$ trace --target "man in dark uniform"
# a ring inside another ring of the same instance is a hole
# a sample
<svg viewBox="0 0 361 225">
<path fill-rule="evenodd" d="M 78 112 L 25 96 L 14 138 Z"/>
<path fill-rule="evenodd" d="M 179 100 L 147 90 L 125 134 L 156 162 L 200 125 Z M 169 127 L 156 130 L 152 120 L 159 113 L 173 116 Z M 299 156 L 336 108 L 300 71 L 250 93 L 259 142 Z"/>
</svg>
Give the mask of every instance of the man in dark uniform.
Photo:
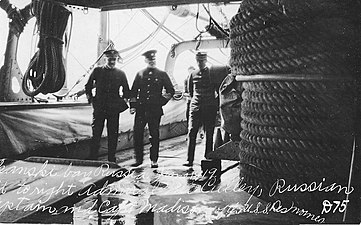
<svg viewBox="0 0 361 225">
<path fill-rule="evenodd" d="M 196 138 L 199 128 L 203 125 L 205 130 L 206 138 L 206 147 L 204 157 L 213 150 L 213 137 L 217 113 L 218 107 L 218 98 L 217 86 L 211 81 L 210 70 L 206 65 L 207 59 L 207 54 L 204 52 L 198 52 L 196 55 L 196 60 L 199 68 L 192 73 L 189 78 L 188 85 L 189 83 L 189 92 L 191 97 L 189 121 L 188 134 L 188 156 L 187 163 L 183 164 L 185 166 L 193 166 L 194 157 L 196 142 Z"/>
<path fill-rule="evenodd" d="M 126 75 L 123 71 L 115 67 L 117 61 L 119 57 L 119 53 L 115 50 L 106 50 L 104 54 L 106 62 L 103 66 L 95 68 L 90 75 L 89 79 L 85 86 L 85 90 L 89 103 L 92 103 L 93 107 L 92 135 L 92 140 L 90 150 L 90 159 L 97 159 L 97 157 L 100 145 L 100 141 L 104 125 L 105 120 L 107 120 L 108 146 L 108 161 L 112 162 L 116 162 L 115 155 L 117 144 L 119 125 L 119 114 L 127 109 L 128 106 L 124 99 L 129 98 L 130 91 Z M 96 90 L 96 94 L 93 97 L 92 90 L 94 86 Z M 123 96 L 120 96 L 120 87 L 122 87 Z"/>
<path fill-rule="evenodd" d="M 172 83 L 167 73 L 156 68 L 156 63 L 155 58 L 156 50 L 151 50 L 142 54 L 145 58 L 145 62 L 147 63 L 147 67 L 136 74 L 131 90 L 130 113 L 135 113 L 134 134 L 134 145 L 136 158 L 136 162 L 131 165 L 135 167 L 142 164 L 144 152 L 143 146 L 144 130 L 146 124 L 148 124 L 150 135 L 149 139 L 151 144 L 150 151 L 151 168 L 158 168 L 157 160 L 158 162 L 159 148 L 159 129 L 161 117 L 163 114 L 162 106 L 168 102 L 174 94 L 175 91 Z M 167 92 L 163 94 L 163 89 Z"/>
<path fill-rule="evenodd" d="M 190 102 L 191 99 L 189 93 L 189 83 L 188 85 L 189 78 L 191 74 L 195 69 L 193 66 L 190 66 L 188 69 L 188 74 L 185 80 L 184 81 L 184 95 L 186 98 L 186 117 L 187 123 L 188 125 L 189 118 Z"/>
</svg>

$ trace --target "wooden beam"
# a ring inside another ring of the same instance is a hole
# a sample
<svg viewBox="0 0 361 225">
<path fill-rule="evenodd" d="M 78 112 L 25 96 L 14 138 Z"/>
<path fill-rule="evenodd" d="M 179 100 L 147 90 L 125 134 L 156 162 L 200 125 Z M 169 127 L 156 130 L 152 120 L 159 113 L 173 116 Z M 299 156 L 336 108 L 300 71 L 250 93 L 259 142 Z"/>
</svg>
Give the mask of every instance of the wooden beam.
<svg viewBox="0 0 361 225">
<path fill-rule="evenodd" d="M 226 4 L 232 2 L 237 2 L 234 0 L 177 0 L 104 0 L 100 1 L 94 0 L 50 0 L 68 5 L 72 5 L 93 8 L 98 8 L 104 11 L 116 10 L 125 9 L 144 8 L 153 7 L 165 6 L 178 5 L 190 4 L 207 3 L 224 3 Z"/>
</svg>

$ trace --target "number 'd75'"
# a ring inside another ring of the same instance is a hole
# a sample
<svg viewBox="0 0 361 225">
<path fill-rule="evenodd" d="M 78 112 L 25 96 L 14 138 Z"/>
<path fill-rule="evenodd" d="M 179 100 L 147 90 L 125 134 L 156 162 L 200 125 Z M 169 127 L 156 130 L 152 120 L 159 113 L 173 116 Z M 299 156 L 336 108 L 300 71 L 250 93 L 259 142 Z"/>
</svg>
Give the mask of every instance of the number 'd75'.
<svg viewBox="0 0 361 225">
<path fill-rule="evenodd" d="M 338 212 L 342 213 L 346 210 L 347 204 L 349 201 L 349 200 L 337 201 L 333 201 L 333 203 L 332 203 L 328 200 L 324 200 L 323 203 L 323 208 L 321 214 L 326 214 L 330 212 L 334 206 L 332 213 L 335 213 L 338 208 Z"/>
</svg>

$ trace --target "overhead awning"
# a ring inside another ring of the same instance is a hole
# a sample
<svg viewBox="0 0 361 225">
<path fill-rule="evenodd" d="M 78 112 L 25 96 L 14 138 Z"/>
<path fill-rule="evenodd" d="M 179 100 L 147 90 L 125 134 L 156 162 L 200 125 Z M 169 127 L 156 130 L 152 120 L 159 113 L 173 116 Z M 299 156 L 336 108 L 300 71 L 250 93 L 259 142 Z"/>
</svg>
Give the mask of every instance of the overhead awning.
<svg viewBox="0 0 361 225">
<path fill-rule="evenodd" d="M 209 3 L 224 3 L 237 2 L 233 0 L 224 1 L 214 0 L 101 0 L 103 1 L 97 0 L 51 0 L 69 5 L 81 6 L 83 7 L 98 8 L 104 11 L 124 9 L 144 8 L 151 7 L 163 6 L 182 5 L 186 4 Z"/>
</svg>

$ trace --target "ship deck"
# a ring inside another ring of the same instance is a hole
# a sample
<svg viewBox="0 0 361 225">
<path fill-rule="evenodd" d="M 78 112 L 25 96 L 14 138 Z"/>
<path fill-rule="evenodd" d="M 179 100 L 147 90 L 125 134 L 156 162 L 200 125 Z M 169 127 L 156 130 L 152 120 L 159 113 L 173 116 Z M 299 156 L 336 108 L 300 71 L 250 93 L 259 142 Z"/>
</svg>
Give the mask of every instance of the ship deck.
<svg viewBox="0 0 361 225">
<path fill-rule="evenodd" d="M 19 221 L 25 223 L 70 224 L 99 224 L 149 225 L 154 224 L 158 225 L 181 224 L 268 224 L 297 224 L 308 221 L 294 215 L 261 211 L 257 213 L 253 212 L 259 203 L 263 208 L 267 203 L 257 197 L 258 188 L 240 190 L 238 187 L 242 186 L 242 179 L 240 175 L 237 161 L 222 160 L 222 172 L 219 182 L 210 182 L 201 184 L 194 181 L 202 174 L 201 166 L 204 150 L 204 140 L 198 137 L 197 141 L 195 163 L 192 169 L 181 165 L 186 161 L 187 153 L 187 146 L 186 135 L 162 141 L 159 160 L 159 168 L 155 169 L 150 168 L 149 151 L 149 145 L 145 146 L 145 153 L 144 164 L 136 168 L 129 167 L 134 161 L 133 149 L 124 150 L 117 153 L 117 164 L 124 168 L 129 169 L 130 173 L 118 181 L 101 186 L 97 191 L 83 191 L 81 200 L 75 203 L 73 212 L 65 212 L 54 215 L 43 212 L 38 212 Z M 251 212 L 240 210 L 247 204 L 253 205 Z M 107 156 L 102 156 L 98 159 L 105 162 Z M 67 202 L 59 202 L 56 207 L 60 207 Z"/>
</svg>

